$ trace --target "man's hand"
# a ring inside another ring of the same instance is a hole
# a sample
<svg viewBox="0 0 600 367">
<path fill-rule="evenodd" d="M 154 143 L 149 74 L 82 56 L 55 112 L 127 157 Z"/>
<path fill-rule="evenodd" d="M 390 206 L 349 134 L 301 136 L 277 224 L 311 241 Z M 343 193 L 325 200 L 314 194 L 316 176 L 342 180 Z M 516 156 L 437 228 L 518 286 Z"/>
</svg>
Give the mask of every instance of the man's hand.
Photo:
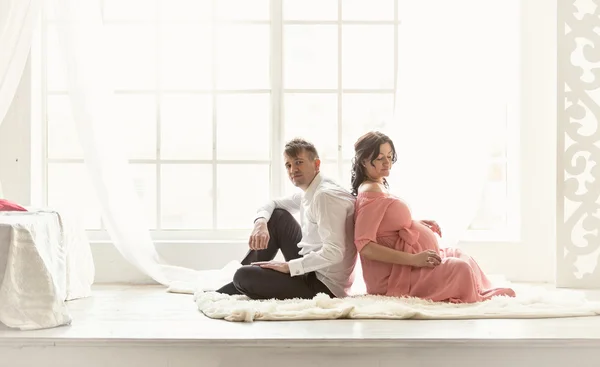
<svg viewBox="0 0 600 367">
<path fill-rule="evenodd" d="M 289 274 L 290 272 L 289 265 L 287 262 L 271 261 L 267 261 L 263 262 L 255 262 L 251 264 L 253 265 L 257 265 L 261 267 L 262 268 L 270 269 L 283 273 Z"/>
<path fill-rule="evenodd" d="M 260 218 L 256 220 L 254 228 L 250 236 L 249 241 L 249 248 L 252 250 L 263 250 L 267 248 L 270 237 L 269 232 L 267 226 L 267 222 L 264 218 Z"/>
<path fill-rule="evenodd" d="M 441 237 L 442 237 L 441 229 L 439 225 L 435 221 L 431 220 L 421 220 L 420 222 L 424 225 L 431 229 L 432 231 L 436 233 Z"/>
</svg>

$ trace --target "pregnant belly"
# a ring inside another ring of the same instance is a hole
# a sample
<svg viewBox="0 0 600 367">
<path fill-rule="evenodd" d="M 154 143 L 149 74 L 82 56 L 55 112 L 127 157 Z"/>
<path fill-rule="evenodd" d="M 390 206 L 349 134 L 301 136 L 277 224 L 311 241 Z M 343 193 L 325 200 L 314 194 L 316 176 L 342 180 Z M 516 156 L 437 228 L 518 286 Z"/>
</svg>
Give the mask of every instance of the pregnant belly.
<svg viewBox="0 0 600 367">
<path fill-rule="evenodd" d="M 418 244 L 419 242 L 420 251 L 430 250 L 439 251 L 439 246 L 437 237 L 435 233 L 429 228 L 418 221 L 413 221 L 412 225 L 412 229 L 418 231 L 419 235 Z"/>
</svg>

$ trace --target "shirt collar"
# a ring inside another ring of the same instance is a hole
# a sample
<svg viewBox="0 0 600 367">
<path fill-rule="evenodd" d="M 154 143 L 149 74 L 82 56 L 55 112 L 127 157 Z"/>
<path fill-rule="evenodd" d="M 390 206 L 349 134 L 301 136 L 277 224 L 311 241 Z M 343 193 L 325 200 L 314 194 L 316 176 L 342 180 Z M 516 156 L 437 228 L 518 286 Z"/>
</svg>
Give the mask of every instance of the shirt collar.
<svg viewBox="0 0 600 367">
<path fill-rule="evenodd" d="M 303 199 L 306 201 L 311 201 L 313 197 L 317 187 L 322 181 L 322 177 L 320 172 L 316 174 L 316 175 L 305 192 L 304 191 Z"/>
</svg>

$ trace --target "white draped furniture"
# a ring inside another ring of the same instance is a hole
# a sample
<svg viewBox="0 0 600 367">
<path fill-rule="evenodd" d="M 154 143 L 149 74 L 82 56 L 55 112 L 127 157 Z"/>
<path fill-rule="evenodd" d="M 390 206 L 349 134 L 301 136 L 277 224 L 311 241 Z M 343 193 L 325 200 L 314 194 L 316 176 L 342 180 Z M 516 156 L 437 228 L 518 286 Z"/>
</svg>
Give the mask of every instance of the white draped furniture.
<svg viewBox="0 0 600 367">
<path fill-rule="evenodd" d="M 28 212 L 0 212 L 0 322 L 9 327 L 25 330 L 48 328 L 68 324 L 72 321 L 65 301 L 90 296 L 94 276 L 94 267 L 90 247 L 84 230 L 74 222 L 55 211 L 45 210 L 35 210 Z"/>
</svg>

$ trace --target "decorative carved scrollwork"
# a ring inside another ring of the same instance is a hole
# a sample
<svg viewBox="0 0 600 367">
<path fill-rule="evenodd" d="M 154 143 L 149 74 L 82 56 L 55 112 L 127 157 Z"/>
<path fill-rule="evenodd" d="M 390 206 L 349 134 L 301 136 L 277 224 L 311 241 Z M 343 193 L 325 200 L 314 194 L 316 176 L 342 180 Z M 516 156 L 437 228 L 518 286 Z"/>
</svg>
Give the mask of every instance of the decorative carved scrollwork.
<svg viewBox="0 0 600 367">
<path fill-rule="evenodd" d="M 557 254 L 557 286 L 589 288 L 600 288 L 600 122 L 600 0 L 558 0 L 558 167 Z"/>
</svg>

